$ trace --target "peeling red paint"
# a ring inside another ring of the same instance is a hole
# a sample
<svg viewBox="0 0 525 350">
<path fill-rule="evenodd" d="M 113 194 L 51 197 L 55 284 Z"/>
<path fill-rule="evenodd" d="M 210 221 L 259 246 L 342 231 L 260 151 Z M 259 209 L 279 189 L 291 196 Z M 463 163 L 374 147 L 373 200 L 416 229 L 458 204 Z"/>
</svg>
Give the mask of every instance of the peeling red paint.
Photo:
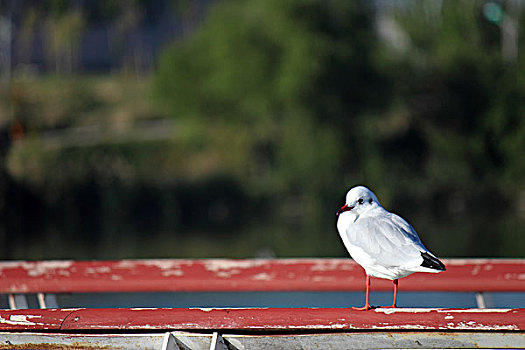
<svg viewBox="0 0 525 350">
<path fill-rule="evenodd" d="M 68 315 L 74 311 L 70 309 L 48 309 L 44 310 L 38 309 L 27 309 L 23 310 L 0 310 L 0 330 L 58 330 Z"/>
<path fill-rule="evenodd" d="M 0 262 L 0 293 L 18 293 L 103 292 L 127 291 L 131 292 L 206 291 L 362 291 L 364 287 L 364 272 L 356 263 L 349 259 L 299 259 L 243 260 L 212 259 L 204 260 L 166 260 L 85 261 Z M 444 259 L 448 271 L 438 274 L 417 273 L 400 280 L 400 289 L 407 291 L 459 291 L 470 292 L 525 291 L 525 260 L 471 259 Z M 390 291 L 392 287 L 390 281 L 379 279 L 373 279 L 373 288 L 377 291 Z"/>
<path fill-rule="evenodd" d="M 71 311 L 57 310 L 14 310 L 0 311 L 0 330 L 38 329 L 82 330 L 162 330 L 170 329 L 183 330 L 211 329 L 230 330 L 354 330 L 407 330 L 414 329 L 437 330 L 506 331 L 525 331 L 525 309 L 490 310 L 481 312 L 476 309 L 387 309 L 377 309 L 364 312 L 343 308 L 251 308 L 228 309 L 168 308 L 156 309 L 146 308 L 144 309 L 79 309 Z M 17 324 L 3 320 L 27 320 L 31 323 Z"/>
</svg>

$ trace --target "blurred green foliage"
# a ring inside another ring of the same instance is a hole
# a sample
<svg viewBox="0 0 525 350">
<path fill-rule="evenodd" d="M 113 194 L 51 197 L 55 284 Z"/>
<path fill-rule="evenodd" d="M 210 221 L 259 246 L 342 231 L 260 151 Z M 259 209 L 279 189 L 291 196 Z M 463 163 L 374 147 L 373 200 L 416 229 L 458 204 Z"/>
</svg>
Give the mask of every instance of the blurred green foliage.
<svg viewBox="0 0 525 350">
<path fill-rule="evenodd" d="M 418 1 L 396 6 L 382 2 L 334 0 L 249 0 L 217 2 L 197 33 L 168 47 L 160 58 L 151 83 L 114 75 L 109 77 L 42 78 L 36 81 L 15 81 L 11 102 L 15 116 L 25 119 L 30 131 L 26 140 L 12 148 L 8 160 L 10 175 L 24 186 L 24 196 L 35 197 L 55 231 L 76 233 L 83 248 L 74 249 L 76 257 L 249 257 L 270 252 L 280 256 L 346 256 L 335 229 L 335 213 L 349 187 L 363 183 L 375 191 L 385 207 L 403 215 L 414 225 L 425 243 L 440 256 L 525 256 L 525 182 L 525 117 L 525 70 L 523 56 L 506 58 L 501 27 L 484 19 L 482 1 Z M 104 125 L 101 143 L 51 147 L 40 130 L 94 125 Z M 38 241 L 28 249 L 2 254 L 19 258 L 62 257 L 71 237 L 46 232 L 49 242 Z M 151 140 L 115 139 L 119 129 L 133 128 L 169 117 L 174 121 L 173 135 Z M 519 24 L 516 46 L 522 50 L 525 33 L 524 7 L 518 6 L 509 11 Z M 377 28 L 386 23 L 396 38 L 386 36 Z M 13 226 L 15 232 L 27 230 L 27 226 Z"/>
<path fill-rule="evenodd" d="M 367 5 L 359 2 L 279 1 L 250 1 L 246 2 L 221 2 L 215 7 L 205 24 L 193 38 L 174 45 L 162 56 L 154 87 L 160 103 L 167 106 L 171 114 L 182 122 L 205 125 L 208 129 L 219 132 L 224 129 L 234 130 L 231 136 L 207 138 L 206 146 L 212 149 L 221 148 L 236 155 L 226 167 L 233 168 L 246 191 L 252 194 L 272 197 L 276 205 L 296 205 L 304 217 L 316 221 L 326 212 L 319 210 L 335 196 L 335 184 L 340 182 L 341 140 L 346 137 L 337 128 L 347 124 L 346 118 L 354 118 L 367 107 L 367 101 L 373 101 L 374 87 L 381 78 L 372 65 L 371 56 L 373 32 Z"/>
<path fill-rule="evenodd" d="M 239 131 L 239 138 L 208 139 L 207 146 L 215 149 L 214 141 L 231 143 L 226 149 L 245 161 L 238 180 L 249 190 L 271 197 L 276 208 L 288 205 L 297 207 L 302 224 L 309 226 L 322 221 L 335 206 L 334 198 L 341 198 L 346 189 L 358 183 L 369 184 L 388 205 L 395 205 L 401 210 L 415 210 L 421 215 L 456 217 L 466 231 L 464 216 L 473 222 L 493 213 L 504 222 L 503 212 L 517 213 L 524 183 L 523 170 L 525 90 L 523 84 L 524 61 L 507 62 L 502 55 L 501 29 L 483 18 L 482 1 L 445 1 L 440 5 L 428 1 L 412 2 L 408 6 L 387 7 L 399 30 L 407 36 L 409 45 L 398 51 L 379 39 L 373 27 L 374 12 L 369 2 L 325 1 L 223 1 L 215 7 L 208 20 L 194 37 L 174 45 L 166 51 L 160 62 L 154 85 L 156 96 L 178 120 L 202 125 L 218 132 L 217 125 L 227 125 Z M 485 231 L 502 235 L 498 220 Z M 512 15 L 523 17 L 522 8 Z M 478 224 L 471 231 L 484 230 Z M 437 229 L 432 239 L 438 241 Z"/>
</svg>

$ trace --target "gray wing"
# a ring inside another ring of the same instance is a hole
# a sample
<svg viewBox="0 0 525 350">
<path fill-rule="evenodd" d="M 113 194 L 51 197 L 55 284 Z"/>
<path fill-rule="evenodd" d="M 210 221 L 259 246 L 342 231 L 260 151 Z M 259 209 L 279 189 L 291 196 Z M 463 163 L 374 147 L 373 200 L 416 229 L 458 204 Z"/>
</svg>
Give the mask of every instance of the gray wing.
<svg viewBox="0 0 525 350">
<path fill-rule="evenodd" d="M 414 229 L 403 218 L 391 213 L 385 213 L 385 215 L 361 218 L 354 222 L 349 233 L 349 238 L 352 244 L 357 246 L 374 258 L 377 263 L 386 266 L 403 266 L 415 264 L 419 265 L 421 260 L 421 252 L 427 252 Z"/>
</svg>

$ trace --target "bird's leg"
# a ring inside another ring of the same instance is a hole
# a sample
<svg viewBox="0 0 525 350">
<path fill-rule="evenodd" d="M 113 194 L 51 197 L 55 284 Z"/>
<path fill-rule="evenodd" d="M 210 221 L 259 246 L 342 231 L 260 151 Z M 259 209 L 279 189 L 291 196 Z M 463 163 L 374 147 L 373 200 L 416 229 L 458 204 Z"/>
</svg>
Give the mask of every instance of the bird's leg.
<svg viewBox="0 0 525 350">
<path fill-rule="evenodd" d="M 393 279 L 394 293 L 393 300 L 393 304 L 390 306 L 385 307 L 387 308 L 397 308 L 397 303 L 396 305 L 397 298 L 398 280 L 399 279 L 395 279 L 394 281 Z"/>
<path fill-rule="evenodd" d="M 370 276 L 368 275 L 366 275 L 366 297 L 365 304 L 364 306 L 359 308 L 357 307 L 352 307 L 352 309 L 359 310 L 365 310 L 363 311 L 369 310 L 372 308 L 369 303 L 369 299 L 370 281 Z"/>
</svg>

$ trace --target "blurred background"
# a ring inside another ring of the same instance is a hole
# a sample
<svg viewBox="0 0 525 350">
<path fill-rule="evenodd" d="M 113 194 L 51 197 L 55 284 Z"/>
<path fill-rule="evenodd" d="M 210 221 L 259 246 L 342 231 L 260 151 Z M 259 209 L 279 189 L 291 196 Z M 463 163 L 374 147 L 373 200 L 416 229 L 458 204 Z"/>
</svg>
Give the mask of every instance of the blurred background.
<svg viewBox="0 0 525 350">
<path fill-rule="evenodd" d="M 425 244 L 439 257 L 525 257 L 525 1 L 248 0 L 240 1 L 216 0 L 0 0 L 0 259 L 76 259 L 250 257 L 347 257 L 335 227 L 337 209 L 342 205 L 348 189 L 361 183 L 371 188 L 386 208 L 405 217 L 416 229 Z"/>
</svg>

